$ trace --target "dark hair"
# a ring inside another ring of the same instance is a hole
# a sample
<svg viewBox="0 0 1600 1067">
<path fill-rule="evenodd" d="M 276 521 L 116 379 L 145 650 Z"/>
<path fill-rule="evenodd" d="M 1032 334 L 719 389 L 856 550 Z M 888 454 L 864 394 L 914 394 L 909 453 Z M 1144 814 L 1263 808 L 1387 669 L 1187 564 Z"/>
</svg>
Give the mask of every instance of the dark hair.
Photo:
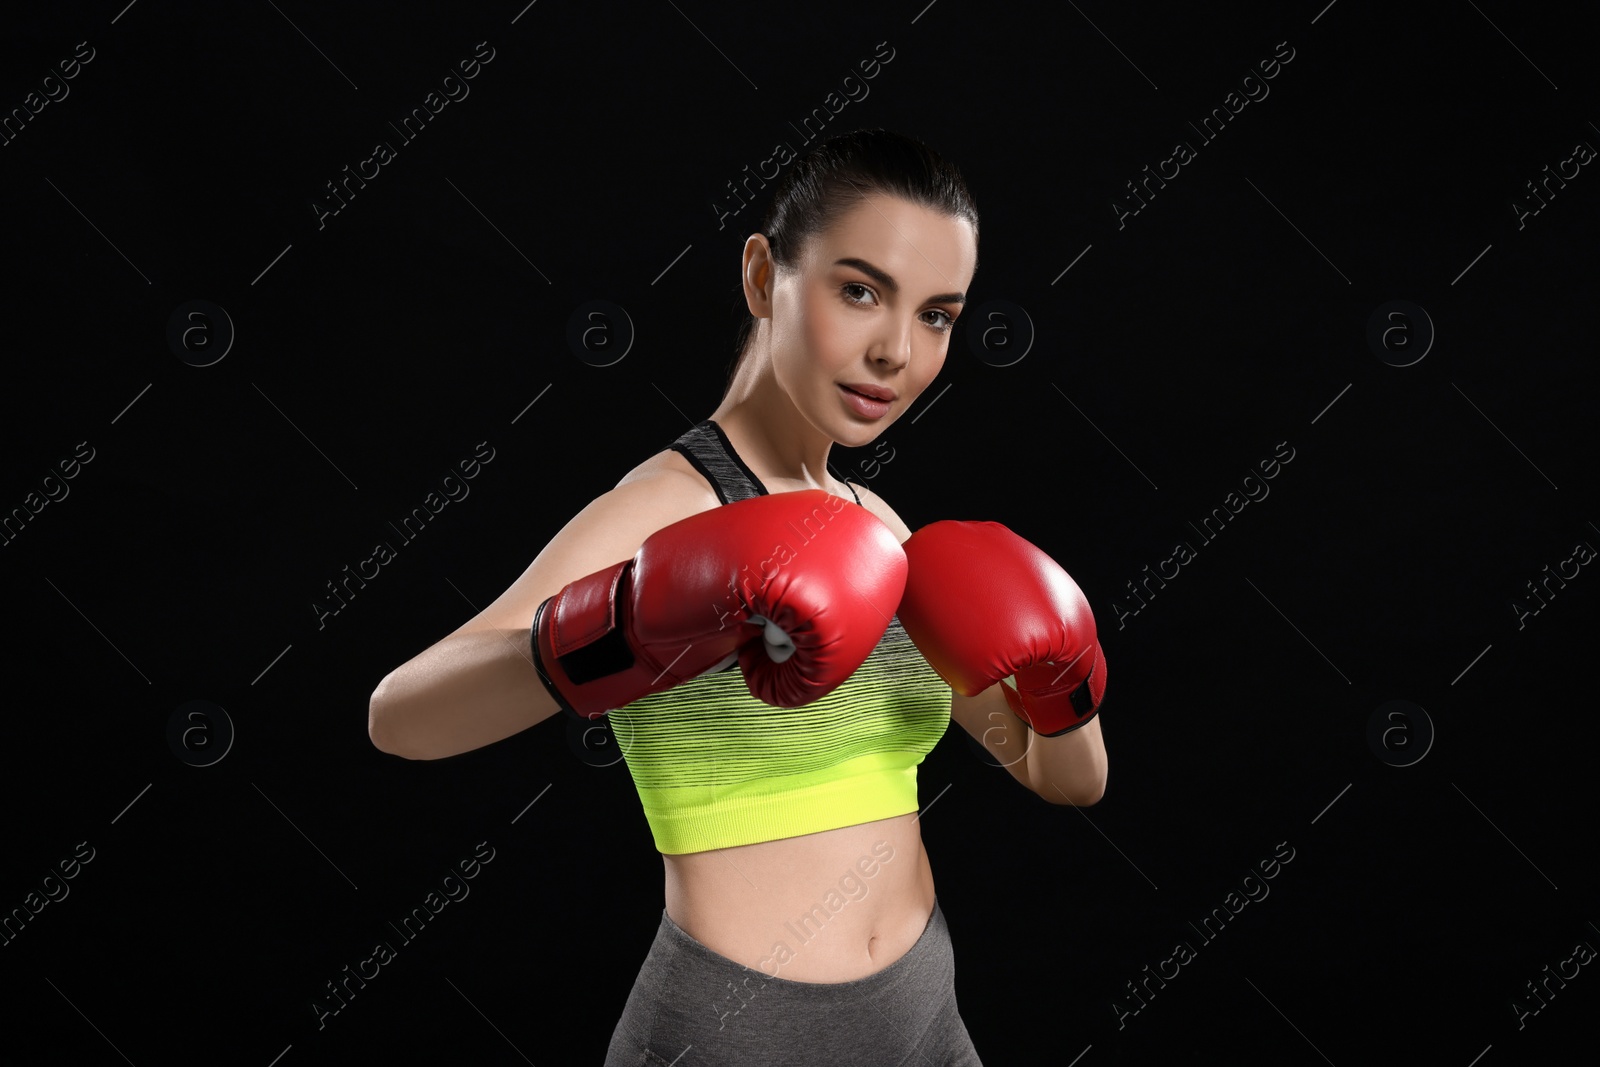
<svg viewBox="0 0 1600 1067">
<path fill-rule="evenodd" d="M 974 200 L 960 172 L 920 140 L 880 128 L 858 130 L 833 136 L 813 146 L 777 184 L 770 204 L 757 229 L 768 238 L 773 262 L 780 268 L 792 268 L 807 240 L 825 230 L 871 194 L 891 195 L 969 222 L 976 233 L 979 219 Z M 741 322 L 723 396 L 731 387 L 755 331 L 756 318 L 747 312 Z"/>
</svg>

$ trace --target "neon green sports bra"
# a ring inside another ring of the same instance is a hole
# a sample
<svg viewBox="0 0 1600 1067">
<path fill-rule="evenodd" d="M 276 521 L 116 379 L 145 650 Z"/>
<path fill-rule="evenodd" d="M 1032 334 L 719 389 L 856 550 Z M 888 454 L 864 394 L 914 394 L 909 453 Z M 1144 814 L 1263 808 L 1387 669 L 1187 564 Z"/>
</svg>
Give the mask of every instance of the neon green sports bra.
<svg viewBox="0 0 1600 1067">
<path fill-rule="evenodd" d="M 916 769 L 950 725 L 951 690 L 928 664 L 895 615 L 877 646 L 852 676 L 825 697 L 791 710 L 769 705 L 751 696 L 736 663 L 608 712 L 610 725 L 636 786 L 659 853 L 684 854 L 797 836 L 911 813 L 918 809 Z M 767 493 L 766 489 L 733 449 L 720 425 L 706 418 L 671 444 L 711 482 L 723 504 Z"/>
</svg>

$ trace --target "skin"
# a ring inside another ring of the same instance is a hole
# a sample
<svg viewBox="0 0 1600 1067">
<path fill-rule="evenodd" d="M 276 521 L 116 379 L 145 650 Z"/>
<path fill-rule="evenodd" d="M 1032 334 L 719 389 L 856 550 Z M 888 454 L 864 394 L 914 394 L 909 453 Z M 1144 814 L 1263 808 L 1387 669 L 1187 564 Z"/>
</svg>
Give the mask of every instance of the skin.
<svg viewBox="0 0 1600 1067">
<path fill-rule="evenodd" d="M 894 197 L 872 195 L 810 241 L 791 272 L 775 266 L 766 236 L 752 233 L 743 247 L 743 282 L 748 308 L 757 321 L 752 346 L 727 395 L 712 416 L 770 493 L 820 487 L 852 501 L 851 490 L 827 473 L 831 446 L 868 446 L 912 407 L 936 378 L 946 358 L 952 325 L 977 266 L 977 237 L 969 223 Z M 903 816 L 769 842 L 684 855 L 664 855 L 667 915 L 685 931 L 718 953 L 775 978 L 803 982 L 845 982 L 877 972 L 903 956 L 920 937 L 933 910 L 934 883 L 915 812 Z M 882 420 L 866 420 L 848 407 L 838 386 L 846 381 L 884 385 L 898 393 Z M 850 901 L 801 941 L 791 927 L 832 890 Z M 862 502 L 905 541 L 911 532 L 876 494 L 857 486 Z M 683 457 L 670 450 L 651 458 L 644 467 L 675 469 L 705 484 Z M 894 850 L 871 878 L 861 877 L 856 861 L 875 856 Z M 859 266 L 838 264 L 844 258 L 862 259 L 894 279 L 894 288 Z M 854 897 L 838 888 L 853 870 L 865 893 Z M 780 941 L 793 953 L 785 962 L 773 956 Z M 708 508 L 718 503 L 707 487 Z"/>
</svg>

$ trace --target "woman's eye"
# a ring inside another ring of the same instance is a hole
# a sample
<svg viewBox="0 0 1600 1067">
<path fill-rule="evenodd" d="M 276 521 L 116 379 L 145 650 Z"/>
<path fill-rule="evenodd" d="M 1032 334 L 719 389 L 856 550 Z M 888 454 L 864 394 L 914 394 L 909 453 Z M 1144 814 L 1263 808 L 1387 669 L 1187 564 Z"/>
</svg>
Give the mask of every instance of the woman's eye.
<svg viewBox="0 0 1600 1067">
<path fill-rule="evenodd" d="M 848 302 L 860 306 L 867 306 L 867 301 L 863 298 L 859 298 L 854 294 L 858 293 L 875 298 L 873 290 L 862 282 L 844 282 L 840 288 L 841 293 Z M 924 314 L 932 313 L 941 317 L 941 322 L 929 323 L 930 327 L 940 332 L 947 332 L 954 326 L 955 318 L 942 309 L 934 308 Z"/>
</svg>

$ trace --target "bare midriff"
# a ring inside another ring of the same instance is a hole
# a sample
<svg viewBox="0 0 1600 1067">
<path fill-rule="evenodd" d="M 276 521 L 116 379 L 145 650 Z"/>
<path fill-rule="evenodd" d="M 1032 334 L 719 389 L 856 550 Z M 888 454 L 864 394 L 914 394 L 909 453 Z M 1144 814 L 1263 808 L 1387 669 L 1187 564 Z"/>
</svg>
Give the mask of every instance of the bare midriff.
<svg viewBox="0 0 1600 1067">
<path fill-rule="evenodd" d="M 902 957 L 920 938 L 931 915 L 935 898 L 931 867 L 922 844 L 916 812 L 901 816 L 775 841 L 680 855 L 664 855 L 667 914 L 680 928 L 713 951 L 772 977 L 801 982 L 832 983 L 851 981 L 876 973 Z"/>
</svg>

